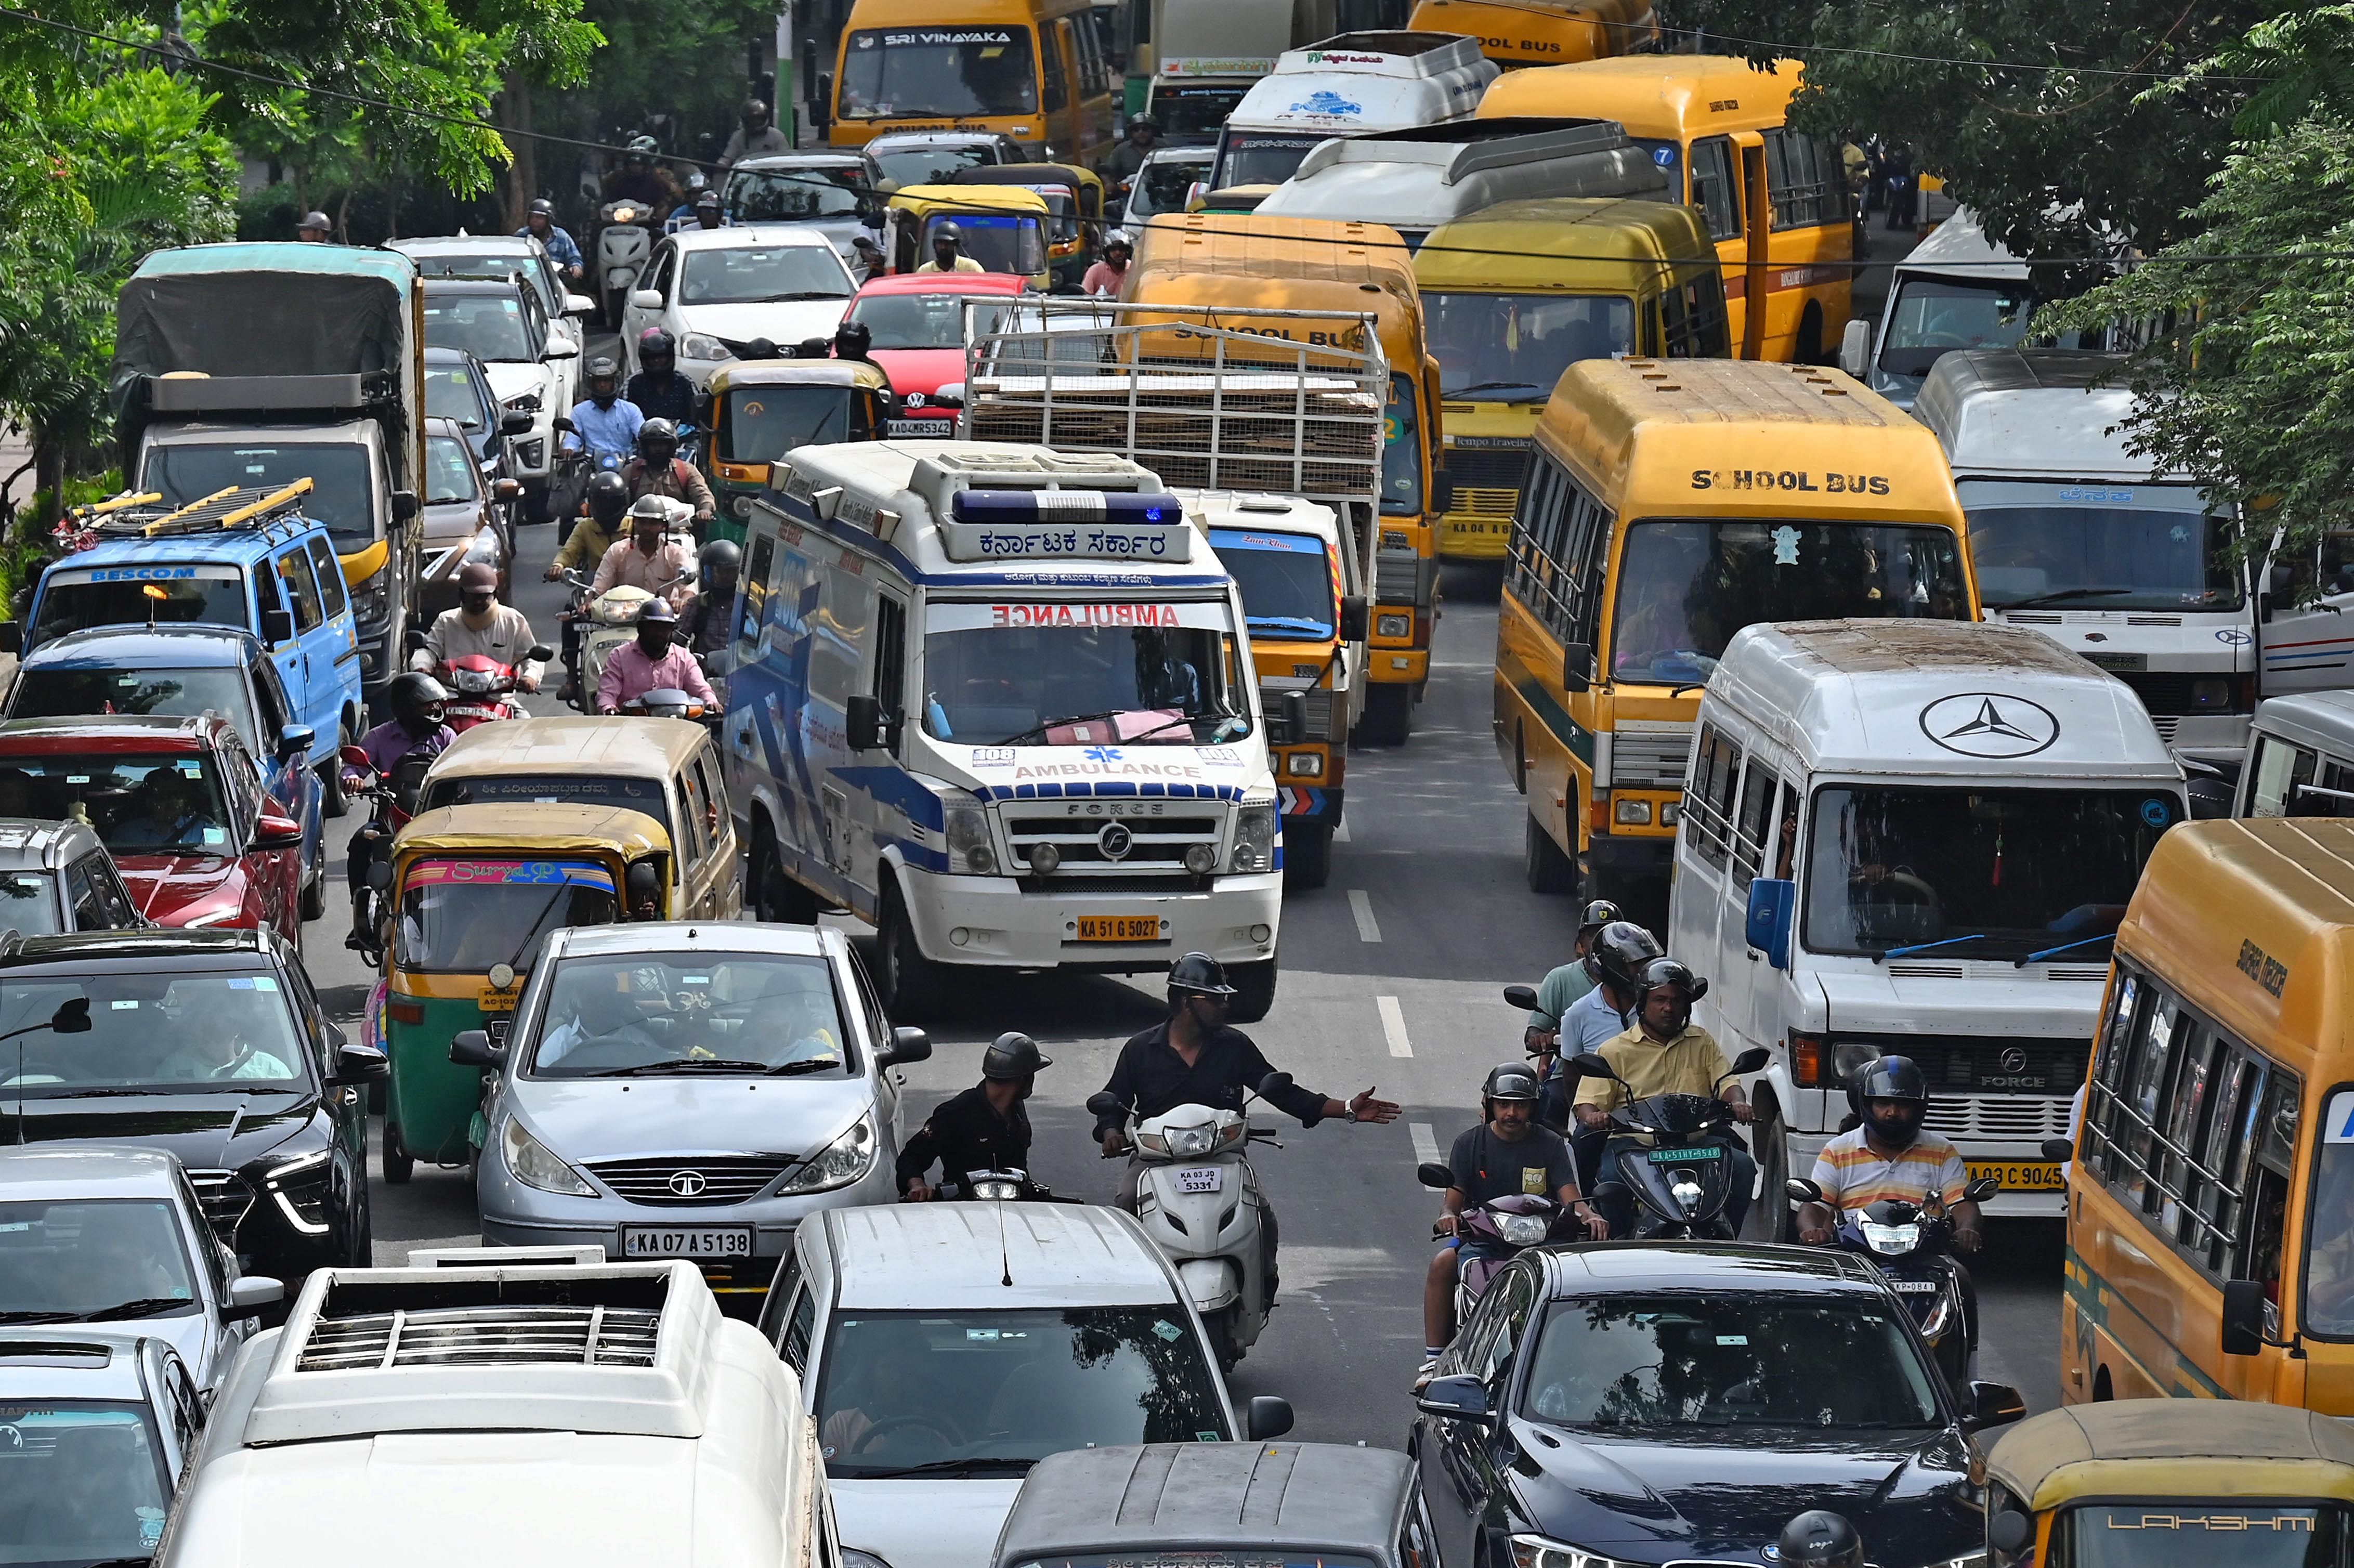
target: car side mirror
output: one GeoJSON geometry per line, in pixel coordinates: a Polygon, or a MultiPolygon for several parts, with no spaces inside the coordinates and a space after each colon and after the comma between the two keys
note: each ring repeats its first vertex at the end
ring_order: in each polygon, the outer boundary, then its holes
{"type": "Polygon", "coordinates": [[[1296,743],[1304,741],[1310,732],[1306,694],[1302,691],[1291,690],[1282,694],[1281,704],[1286,742],[1296,743]]]}
{"type": "Polygon", "coordinates": [[[2071,1139],[2043,1139],[2040,1146],[2040,1151],[2045,1160],[2066,1164],[2073,1159],[2076,1151],[2075,1143],[2071,1139]]]}
{"type": "Polygon", "coordinates": [[[2262,1283],[2254,1280],[2232,1280],[2223,1285],[2220,1330],[2220,1351],[2228,1356],[2253,1356],[2259,1354],[2266,1343],[2266,1321],[2268,1304],[2262,1283]]]}
{"type": "Polygon", "coordinates": [[[304,837],[302,825],[293,819],[265,811],[259,816],[252,848],[260,851],[274,851],[300,848],[304,837]]]}
{"type": "Polygon", "coordinates": [[[1567,643],[1564,645],[1562,684],[1565,693],[1581,693],[1591,689],[1594,671],[1594,652],[1590,643],[1567,643]]]}
{"type": "Polygon", "coordinates": [[[1791,1202],[1822,1203],[1827,1201],[1819,1185],[1810,1180],[1802,1178],[1788,1178],[1784,1184],[1785,1196],[1791,1202]]]}
{"type": "Polygon", "coordinates": [[[513,478],[502,477],[493,482],[492,494],[493,501],[504,504],[511,504],[522,500],[524,493],[522,484],[513,478]]]}
{"type": "Polygon", "coordinates": [[[391,514],[395,523],[406,523],[417,517],[420,510],[419,499],[414,491],[400,490],[391,493],[391,514]]]}
{"type": "Polygon", "coordinates": [[[1580,1054],[1569,1059],[1566,1065],[1575,1068],[1582,1075],[1617,1081],[1618,1076],[1606,1059],[1596,1053],[1587,1052],[1580,1054]]]}
{"type": "Polygon", "coordinates": [[[1433,514],[1442,515],[1454,510],[1455,487],[1452,479],[1442,470],[1434,476],[1432,486],[1431,510],[1433,514]]]}
{"type": "Polygon", "coordinates": [[[299,757],[307,757],[316,740],[316,732],[313,726],[289,724],[281,728],[276,745],[276,757],[281,760],[291,760],[299,757]]]}
{"type": "Polygon", "coordinates": [[[1416,1177],[1418,1184],[1432,1191],[1445,1191],[1452,1186],[1452,1173],[1446,1165],[1436,1162],[1422,1162],[1416,1166],[1416,1177]]]}
{"type": "Polygon", "coordinates": [[[454,1065],[494,1071],[504,1065],[504,1049],[483,1030],[467,1030],[456,1033],[451,1039],[448,1059],[454,1065]]]}
{"type": "Polygon", "coordinates": [[[580,348],[576,344],[559,340],[548,343],[544,349],[541,356],[543,360],[554,360],[573,359],[580,356],[580,348]]]}
{"type": "Polygon", "coordinates": [[[1523,984],[1508,986],[1503,989],[1502,997],[1507,1005],[1520,1010],[1532,1012],[1540,1010],[1540,1002],[1537,991],[1534,988],[1523,984]]]}
{"type": "Polygon", "coordinates": [[[1366,597],[1359,595],[1342,596],[1340,604],[1339,636],[1342,641],[1363,641],[1371,635],[1371,604],[1366,597]]]}
{"type": "Polygon", "coordinates": [[[234,1320],[258,1316],[266,1308],[283,1300],[286,1293],[284,1283],[274,1277],[241,1276],[230,1280],[222,1309],[222,1317],[234,1320]]]}
{"type": "Polygon", "coordinates": [[[1795,908],[1795,880],[1756,877],[1749,885],[1744,937],[1749,947],[1764,952],[1771,968],[1787,970],[1790,966],[1790,938],[1795,908]]]}
{"type": "Polygon", "coordinates": [[[925,1029],[909,1026],[896,1026],[891,1032],[891,1036],[881,1054],[882,1065],[897,1065],[929,1060],[933,1054],[932,1044],[925,1029]]]}
{"type": "Polygon", "coordinates": [[[382,1048],[360,1043],[345,1041],[338,1044],[334,1053],[334,1069],[331,1081],[342,1085],[357,1085],[382,1082],[389,1076],[389,1060],[382,1048]]]}
{"type": "Polygon", "coordinates": [[[511,409],[502,415],[499,426],[500,435],[511,437],[528,434],[533,425],[533,418],[529,413],[511,409]]]}
{"type": "Polygon", "coordinates": [[[663,296],[652,289],[636,289],[630,294],[629,303],[631,308],[645,310],[661,310],[664,303],[663,296]]]}
{"type": "Polygon", "coordinates": [[[1844,328],[1840,354],[1840,368],[1849,376],[1861,379],[1866,372],[1872,343],[1873,323],[1867,319],[1850,319],[1844,328]]]}
{"type": "Polygon", "coordinates": [[[1484,1426],[1493,1420],[1486,1388],[1478,1377],[1468,1374],[1454,1374],[1435,1379],[1416,1395],[1416,1407],[1424,1413],[1446,1418],[1467,1421],[1484,1426]]]}
{"type": "Polygon", "coordinates": [[[592,297],[575,293],[568,293],[565,296],[562,313],[567,317],[590,315],[597,310],[597,302],[592,297]]]}
{"type": "Polygon", "coordinates": [[[845,726],[847,744],[853,751],[864,751],[878,748],[882,743],[882,715],[879,698],[868,694],[854,694],[845,702],[845,726]]]}
{"type": "Polygon", "coordinates": [[[1251,1397],[1246,1407],[1246,1428],[1247,1438],[1254,1442],[1267,1441],[1283,1436],[1291,1430],[1295,1423],[1294,1412],[1288,1401],[1278,1396],[1260,1395],[1251,1397]]]}
{"type": "Polygon", "coordinates": [[[15,620],[0,621],[0,652],[14,654],[21,652],[23,647],[24,630],[22,622],[15,620]]]}
{"type": "Polygon", "coordinates": [[[267,645],[275,647],[292,641],[294,637],[293,618],[292,612],[281,608],[262,609],[260,616],[260,629],[262,641],[267,645]]]}
{"type": "Polygon", "coordinates": [[[1993,1382],[1973,1381],[1967,1384],[1965,1428],[1973,1431],[2012,1424],[2024,1419],[2027,1413],[2024,1399],[2015,1388],[1993,1382]]]}

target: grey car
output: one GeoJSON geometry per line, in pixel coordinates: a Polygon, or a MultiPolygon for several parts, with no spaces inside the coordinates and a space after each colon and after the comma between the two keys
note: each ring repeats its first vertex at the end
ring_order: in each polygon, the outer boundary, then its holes
{"type": "Polygon", "coordinates": [[[931,1046],[921,1031],[890,1027],[839,931],[773,924],[705,921],[564,928],[547,938],[504,1043],[474,1031],[458,1036],[451,1058],[493,1069],[477,1191],[484,1240],[504,1245],[602,1244],[613,1259],[686,1258],[701,1266],[715,1290],[754,1309],[801,1220],[819,1209],[893,1202],[901,1108],[890,1065],[928,1058],[931,1046]]]}
{"type": "Polygon", "coordinates": [[[108,850],[87,821],[0,818],[0,927],[26,937],[80,931],[135,928],[148,924],[121,878],[108,850]]]}

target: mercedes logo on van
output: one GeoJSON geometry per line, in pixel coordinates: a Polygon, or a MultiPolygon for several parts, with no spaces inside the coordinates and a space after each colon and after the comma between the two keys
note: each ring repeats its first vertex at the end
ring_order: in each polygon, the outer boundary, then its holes
{"type": "Polygon", "coordinates": [[[691,1199],[701,1195],[708,1184],[704,1173],[694,1171],[678,1171],[668,1179],[667,1186],[674,1196],[684,1199],[691,1199]]]}
{"type": "Polygon", "coordinates": [[[1098,847],[1105,858],[1113,861],[1122,860],[1132,848],[1132,834],[1129,829],[1119,821],[1107,822],[1098,834],[1098,847]]]}
{"type": "Polygon", "coordinates": [[[1968,693],[1946,696],[1924,707],[1918,719],[1925,735],[1941,747],[1962,756],[1986,759],[2014,759],[2036,754],[2054,744],[2060,728],[2056,715],[2040,705],[2013,695],[1985,693],[1968,693]]]}

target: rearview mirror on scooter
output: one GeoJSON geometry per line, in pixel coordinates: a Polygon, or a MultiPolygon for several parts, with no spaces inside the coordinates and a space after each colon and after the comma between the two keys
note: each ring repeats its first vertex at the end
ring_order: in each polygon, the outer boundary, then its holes
{"type": "Polygon", "coordinates": [[[1809,1180],[1801,1178],[1790,1178],[1785,1181],[1785,1195],[1788,1200],[1797,1202],[1825,1202],[1824,1195],[1818,1184],[1809,1180]]]}
{"type": "Polygon", "coordinates": [[[1606,1059],[1596,1053],[1587,1052],[1570,1058],[1566,1065],[1575,1069],[1583,1075],[1618,1081],[1619,1076],[1606,1059]]]}
{"type": "Polygon", "coordinates": [[[1424,1162],[1416,1165],[1417,1182],[1427,1190],[1445,1191],[1452,1186],[1452,1173],[1446,1165],[1436,1162],[1424,1162]]]}
{"type": "Polygon", "coordinates": [[[2064,1164],[2073,1159],[2075,1151],[2074,1141],[2067,1139],[2047,1139],[2041,1143],[2040,1151],[2045,1160],[2064,1164]]]}
{"type": "Polygon", "coordinates": [[[1525,985],[1513,985],[1505,987],[1502,992],[1503,999],[1508,1005],[1517,1009],[1535,1012],[1539,1007],[1539,997],[1534,988],[1525,985]]]}
{"type": "Polygon", "coordinates": [[[1261,1079],[1257,1087],[1257,1092],[1260,1097],[1270,1099],[1290,1089],[1294,1082],[1292,1075],[1286,1072],[1278,1070],[1270,1073],[1261,1079]]]}
{"type": "Polygon", "coordinates": [[[1085,1108],[1090,1113],[1099,1118],[1119,1114],[1125,1109],[1116,1096],[1107,1089],[1090,1097],[1085,1103],[1085,1108]]]}
{"type": "Polygon", "coordinates": [[[1738,1054],[1730,1065],[1729,1076],[1744,1076],[1764,1067],[1770,1060],[1770,1053],[1766,1047],[1752,1047],[1738,1054]]]}
{"type": "Polygon", "coordinates": [[[1997,1195],[2002,1190],[1999,1178],[1989,1175],[1968,1181],[1963,1191],[1962,1201],[1976,1203],[1983,1203],[1997,1195]]]}

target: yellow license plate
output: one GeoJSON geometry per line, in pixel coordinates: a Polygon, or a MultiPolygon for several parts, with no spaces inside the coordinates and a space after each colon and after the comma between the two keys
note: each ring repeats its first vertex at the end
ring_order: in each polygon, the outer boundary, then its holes
{"type": "Polygon", "coordinates": [[[2000,1181],[2004,1192],[2058,1192],[2065,1190],[2064,1168],[2057,1163],[2044,1161],[1967,1160],[1967,1177],[1972,1180],[1990,1175],[2000,1181]]]}
{"type": "Polygon", "coordinates": [[[1150,916],[1099,916],[1077,917],[1077,940],[1084,942],[1131,942],[1158,940],[1161,932],[1160,917],[1150,916]]]}
{"type": "Polygon", "coordinates": [[[503,989],[486,986],[478,991],[477,1000],[480,1010],[486,1012],[513,1012],[519,998],[520,987],[503,989]]]}

